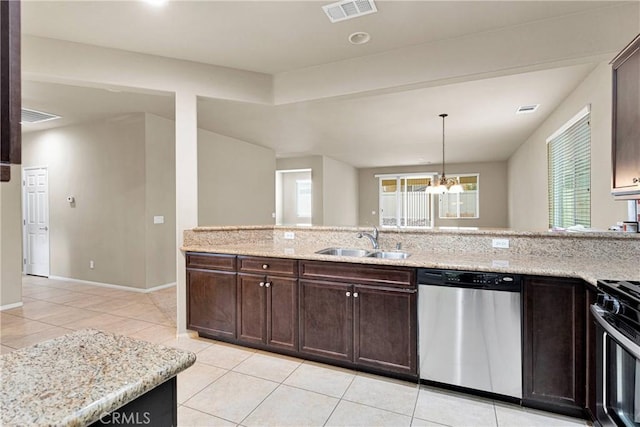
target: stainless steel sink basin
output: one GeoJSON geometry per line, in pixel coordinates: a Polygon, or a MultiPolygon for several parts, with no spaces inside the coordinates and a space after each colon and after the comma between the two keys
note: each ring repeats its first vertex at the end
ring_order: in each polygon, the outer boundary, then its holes
{"type": "Polygon", "coordinates": [[[317,254],[326,255],[341,256],[360,257],[364,257],[369,256],[373,252],[366,250],[362,249],[342,248],[327,248],[316,252],[317,254]]]}
{"type": "Polygon", "coordinates": [[[409,257],[410,255],[409,253],[400,251],[375,251],[366,256],[371,257],[389,259],[405,259],[409,257]]]}

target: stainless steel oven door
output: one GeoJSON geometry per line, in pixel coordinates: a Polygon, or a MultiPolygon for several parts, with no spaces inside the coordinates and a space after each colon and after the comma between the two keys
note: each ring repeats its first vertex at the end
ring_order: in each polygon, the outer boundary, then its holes
{"type": "Polygon", "coordinates": [[[613,426],[640,427],[640,347],[606,320],[606,312],[594,304],[591,308],[597,327],[597,350],[596,354],[597,378],[597,422],[603,426],[613,426]]]}

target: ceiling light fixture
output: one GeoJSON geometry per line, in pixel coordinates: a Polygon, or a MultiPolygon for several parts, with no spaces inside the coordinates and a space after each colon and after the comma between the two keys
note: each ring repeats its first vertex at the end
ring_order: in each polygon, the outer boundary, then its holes
{"type": "Polygon", "coordinates": [[[447,178],[445,174],[445,118],[449,115],[444,113],[439,115],[442,119],[442,173],[439,178],[435,175],[426,189],[426,192],[432,194],[459,193],[463,192],[464,190],[457,178],[447,178]]]}
{"type": "Polygon", "coordinates": [[[370,41],[370,37],[371,38],[369,34],[365,32],[358,32],[351,34],[349,37],[349,42],[355,45],[359,45],[364,44],[370,41]]]}
{"type": "Polygon", "coordinates": [[[142,0],[145,2],[152,5],[157,7],[161,7],[167,4],[168,2],[168,0],[142,0]]]}
{"type": "Polygon", "coordinates": [[[527,105],[521,106],[517,109],[516,114],[523,114],[532,113],[536,111],[540,105],[541,104],[530,104],[532,105],[527,105]]]}

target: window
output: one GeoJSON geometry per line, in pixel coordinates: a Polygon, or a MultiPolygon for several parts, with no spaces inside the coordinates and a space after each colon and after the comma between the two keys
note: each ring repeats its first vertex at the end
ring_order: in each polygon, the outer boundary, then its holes
{"type": "Polygon", "coordinates": [[[430,221],[430,199],[425,190],[431,179],[431,175],[406,175],[388,176],[379,176],[380,188],[379,194],[380,226],[385,227],[428,227],[432,225],[430,221]]]}
{"type": "Polygon", "coordinates": [[[311,192],[311,180],[296,180],[296,214],[298,218],[307,218],[311,217],[311,207],[312,203],[311,192]]]}
{"type": "Polygon", "coordinates": [[[578,225],[590,227],[591,223],[590,218],[590,119],[589,108],[586,107],[553,135],[547,139],[548,163],[548,189],[549,227],[568,227],[578,225]]]}
{"type": "Polygon", "coordinates": [[[447,193],[439,196],[439,218],[444,219],[475,219],[479,218],[479,174],[466,174],[462,175],[452,175],[447,178],[458,178],[459,182],[463,186],[464,192],[460,193],[447,193]]]}

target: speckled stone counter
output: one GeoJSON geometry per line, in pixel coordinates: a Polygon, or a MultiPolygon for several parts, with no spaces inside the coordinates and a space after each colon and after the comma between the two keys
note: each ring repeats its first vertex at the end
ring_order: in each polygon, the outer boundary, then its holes
{"type": "Polygon", "coordinates": [[[411,254],[409,258],[401,260],[320,255],[315,252],[324,248],[337,246],[352,248],[371,249],[368,239],[357,239],[357,231],[371,231],[367,229],[338,227],[308,227],[250,226],[246,227],[203,227],[185,231],[184,251],[217,253],[372,264],[382,264],[415,267],[453,269],[581,278],[595,285],[598,279],[627,280],[640,280],[640,234],[603,232],[599,233],[581,233],[520,232],[509,230],[432,230],[424,231],[402,230],[381,230],[379,240],[381,247],[390,250],[398,243],[402,243],[402,249],[411,254]],[[510,245],[509,249],[496,249],[491,246],[492,238],[509,238],[510,245]],[[284,232],[292,231],[296,237],[292,240],[283,239],[284,232]]]}
{"type": "Polygon", "coordinates": [[[5,426],[47,425],[74,426],[83,426],[99,420],[102,416],[121,407],[168,380],[192,365],[196,358],[193,353],[150,343],[132,338],[107,333],[92,329],[85,329],[0,356],[0,374],[1,424],[5,426]]]}

